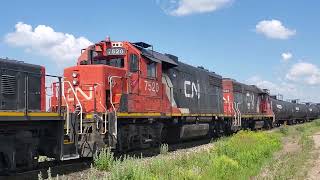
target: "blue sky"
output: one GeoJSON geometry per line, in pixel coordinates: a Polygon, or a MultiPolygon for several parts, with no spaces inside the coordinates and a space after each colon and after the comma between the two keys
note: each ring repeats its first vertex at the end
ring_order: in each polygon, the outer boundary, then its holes
{"type": "Polygon", "coordinates": [[[47,72],[53,74],[61,74],[63,67],[75,64],[81,48],[89,43],[103,40],[106,36],[110,36],[112,40],[143,41],[153,44],[155,50],[177,55],[182,61],[194,65],[201,65],[226,77],[230,77],[242,82],[256,84],[261,87],[271,89],[272,93],[279,93],[284,94],[286,98],[299,98],[303,101],[320,101],[318,93],[320,86],[320,57],[319,53],[320,41],[319,9],[320,1],[314,0],[299,1],[285,0],[278,1],[274,0],[145,0],[134,1],[130,0],[86,1],[31,1],[24,1],[13,0],[2,2],[2,8],[0,12],[0,57],[7,57],[47,66],[47,72]]]}

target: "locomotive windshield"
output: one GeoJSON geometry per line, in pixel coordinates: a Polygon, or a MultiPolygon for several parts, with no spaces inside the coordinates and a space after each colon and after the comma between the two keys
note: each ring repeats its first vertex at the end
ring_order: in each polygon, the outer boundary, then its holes
{"type": "Polygon", "coordinates": [[[93,59],[93,64],[99,64],[111,66],[121,68],[125,67],[124,66],[124,58],[122,57],[109,57],[103,56],[105,57],[97,57],[93,59]]]}

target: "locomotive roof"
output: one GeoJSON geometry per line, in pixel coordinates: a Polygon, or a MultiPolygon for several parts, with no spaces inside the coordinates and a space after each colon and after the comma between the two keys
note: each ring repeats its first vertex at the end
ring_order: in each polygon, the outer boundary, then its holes
{"type": "Polygon", "coordinates": [[[151,60],[159,63],[163,63],[161,62],[167,63],[174,66],[178,66],[178,63],[177,62],[166,55],[158,52],[156,51],[151,50],[147,49],[141,49],[141,51],[142,55],[151,60]]]}
{"type": "Polygon", "coordinates": [[[223,80],[229,80],[231,81],[236,85],[243,87],[245,90],[258,93],[261,94],[268,94],[268,93],[255,85],[250,85],[236,81],[235,79],[229,78],[223,78],[223,80]]]}
{"type": "Polygon", "coordinates": [[[170,55],[163,54],[159,52],[152,50],[146,48],[152,47],[153,46],[144,42],[135,42],[137,43],[132,43],[133,47],[134,46],[140,50],[142,55],[147,58],[151,60],[152,61],[159,63],[164,63],[162,62],[169,64],[171,66],[178,66],[177,60],[172,58],[170,58],[174,56],[170,55]]]}
{"type": "Polygon", "coordinates": [[[23,62],[25,61],[14,60],[6,58],[7,59],[0,58],[0,64],[2,63],[14,65],[18,66],[22,66],[36,68],[40,68],[43,66],[37,65],[36,65],[23,62]]]}
{"type": "Polygon", "coordinates": [[[173,67],[184,65],[190,66],[199,70],[205,71],[210,73],[213,74],[218,75],[214,72],[212,72],[208,70],[201,66],[195,67],[191,65],[189,65],[178,60],[178,57],[175,56],[170,54],[165,54],[152,50],[146,48],[149,48],[153,46],[149,44],[144,42],[136,42],[131,44],[141,51],[142,56],[143,56],[155,62],[160,63],[165,63],[170,66],[173,67]]]}

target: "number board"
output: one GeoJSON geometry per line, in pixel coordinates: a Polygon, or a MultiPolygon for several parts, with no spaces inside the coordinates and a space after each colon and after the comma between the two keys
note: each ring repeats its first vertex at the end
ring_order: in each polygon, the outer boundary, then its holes
{"type": "Polygon", "coordinates": [[[110,48],[108,49],[107,50],[107,55],[125,55],[126,53],[125,49],[123,48],[110,48]]]}

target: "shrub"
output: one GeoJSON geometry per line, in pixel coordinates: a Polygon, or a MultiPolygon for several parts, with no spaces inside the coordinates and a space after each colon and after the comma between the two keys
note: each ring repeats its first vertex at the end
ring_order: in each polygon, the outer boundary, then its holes
{"type": "Polygon", "coordinates": [[[168,144],[161,144],[160,147],[160,154],[163,154],[164,155],[168,153],[169,149],[168,144]]]}
{"type": "Polygon", "coordinates": [[[124,157],[122,161],[117,161],[111,170],[111,174],[108,178],[108,179],[117,180],[137,180],[154,179],[153,177],[152,179],[152,174],[148,171],[149,170],[137,161],[140,159],[132,157],[126,157],[128,156],[124,157]]]}
{"type": "Polygon", "coordinates": [[[289,134],[289,130],[287,126],[284,126],[280,127],[280,132],[284,135],[288,135],[289,134]]]}
{"type": "Polygon", "coordinates": [[[320,120],[315,120],[314,122],[315,126],[320,126],[320,120]]]}
{"type": "Polygon", "coordinates": [[[218,156],[212,159],[211,165],[208,170],[208,173],[206,174],[204,179],[216,179],[223,180],[238,179],[239,177],[238,173],[240,169],[239,163],[235,160],[234,160],[229,157],[225,155],[221,155],[223,156],[218,156]]]}
{"type": "Polygon", "coordinates": [[[111,150],[110,148],[103,148],[101,151],[94,156],[94,163],[95,167],[99,170],[106,170],[104,171],[110,170],[113,165],[115,161],[114,154],[111,150]]]}
{"type": "Polygon", "coordinates": [[[297,126],[296,129],[297,131],[304,132],[306,129],[306,127],[304,126],[297,126]]]}
{"type": "Polygon", "coordinates": [[[186,169],[182,167],[175,167],[170,174],[171,175],[167,178],[165,179],[174,179],[193,180],[200,180],[201,178],[200,168],[198,167],[191,167],[190,169],[186,169]]]}

